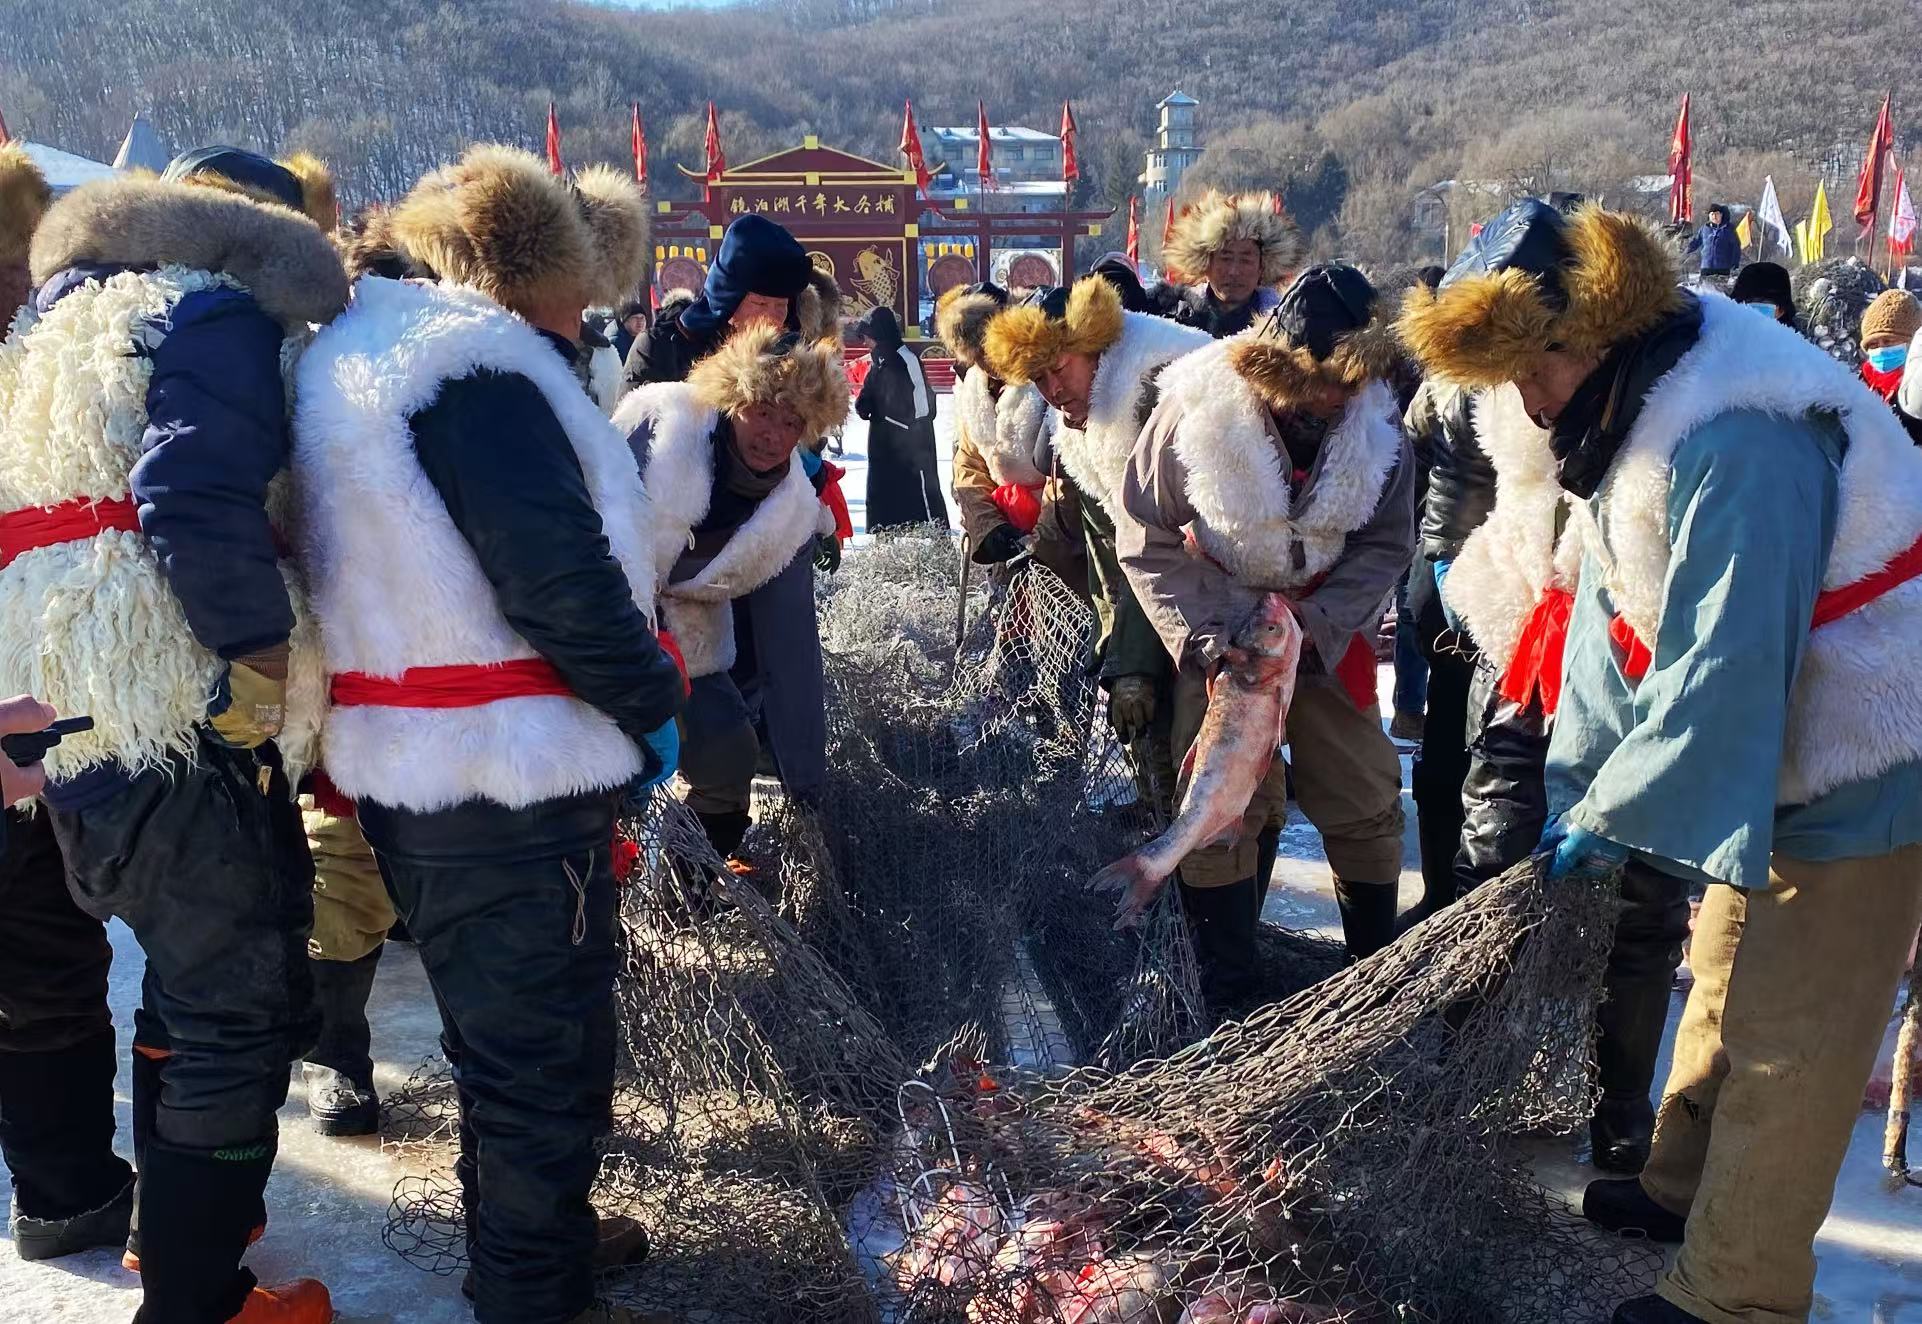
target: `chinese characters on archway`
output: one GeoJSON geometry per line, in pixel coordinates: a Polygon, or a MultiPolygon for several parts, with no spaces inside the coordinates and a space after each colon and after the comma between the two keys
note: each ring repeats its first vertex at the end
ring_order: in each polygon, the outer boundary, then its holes
{"type": "Polygon", "coordinates": [[[728,204],[728,214],[732,216],[754,213],[772,217],[789,216],[833,217],[894,216],[898,215],[897,196],[894,192],[877,192],[855,189],[803,190],[788,192],[744,190],[733,195],[728,204]]]}

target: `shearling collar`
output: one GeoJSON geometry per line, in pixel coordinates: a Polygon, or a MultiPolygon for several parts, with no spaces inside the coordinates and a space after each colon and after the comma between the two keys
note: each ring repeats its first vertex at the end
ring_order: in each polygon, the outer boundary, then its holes
{"type": "Polygon", "coordinates": [[[81,186],[55,203],[43,219],[31,247],[31,267],[35,282],[43,284],[65,269],[85,264],[130,268],[177,266],[230,276],[252,294],[263,309],[289,331],[330,321],[347,305],[349,282],[338,255],[318,227],[302,215],[214,189],[143,178],[118,178],[81,186]]]}

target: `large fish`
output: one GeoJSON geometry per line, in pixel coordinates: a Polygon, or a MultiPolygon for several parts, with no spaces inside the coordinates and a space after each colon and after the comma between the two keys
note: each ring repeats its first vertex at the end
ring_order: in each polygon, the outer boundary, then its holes
{"type": "Polygon", "coordinates": [[[1097,873],[1088,884],[1092,891],[1121,891],[1116,928],[1126,928],[1136,922],[1180,863],[1197,848],[1238,837],[1242,819],[1280,745],[1294,689],[1302,638],[1300,625],[1282,594],[1267,593],[1241,628],[1210,686],[1208,706],[1200,731],[1184,762],[1181,775],[1187,786],[1176,821],[1158,837],[1097,873]]]}

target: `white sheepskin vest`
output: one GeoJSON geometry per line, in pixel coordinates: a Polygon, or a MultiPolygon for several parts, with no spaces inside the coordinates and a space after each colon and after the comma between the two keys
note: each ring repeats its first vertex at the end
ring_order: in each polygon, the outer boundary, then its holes
{"type": "MultiPolygon", "coordinates": [[[[64,714],[91,714],[95,730],[65,739],[44,760],[50,777],[62,781],[109,760],[137,772],[195,752],[195,732],[223,663],[197,642],[144,534],[117,530],[24,553],[0,571],[0,694],[34,693],[64,714]]],[[[42,317],[30,305],[21,310],[0,350],[0,510],[53,506],[75,498],[126,499],[148,421],[146,397],[153,364],[148,352],[164,339],[166,314],[189,293],[238,283],[205,271],[170,265],[148,273],[124,272],[68,292],[42,317]]],[[[285,723],[279,743],[292,776],[311,763],[323,703],[314,628],[292,566],[282,565],[295,615],[285,723]]],[[[282,345],[283,371],[298,354],[298,339],[282,345]]],[[[270,493],[270,514],[284,500],[284,483],[270,493]]]]}
{"type": "Polygon", "coordinates": [[[1163,400],[1179,411],[1173,446],[1187,472],[1187,493],[1197,516],[1192,531],[1199,548],[1237,579],[1250,585],[1287,592],[1302,588],[1331,568],[1341,555],[1348,534],[1363,526],[1373,515],[1402,448],[1393,395],[1384,382],[1370,381],[1352,398],[1324,441],[1319,470],[1297,506],[1285,455],[1268,429],[1269,408],[1251,384],[1231,368],[1230,352],[1247,334],[1216,342],[1173,365],[1162,375],[1163,400]]]}
{"type": "Polygon", "coordinates": [[[998,400],[990,396],[988,375],[978,368],[957,381],[953,395],[961,437],[973,443],[997,486],[1012,484],[1028,487],[1041,485],[1047,478],[1035,461],[1049,411],[1045,401],[1033,384],[1006,384],[998,400]]]}
{"type": "Polygon", "coordinates": [[[623,364],[619,355],[611,345],[594,347],[590,354],[588,378],[590,395],[605,414],[611,416],[620,399],[623,364]]]}
{"type": "MultiPolygon", "coordinates": [[[[1614,606],[1650,647],[1657,636],[1669,559],[1668,506],[1672,457],[1679,443],[1707,421],[1733,410],[1759,410],[1796,420],[1815,410],[1837,414],[1849,442],[1840,473],[1838,523],[1822,588],[1846,586],[1881,569],[1922,535],[1922,456],[1887,405],[1848,371],[1793,331],[1714,294],[1702,295],[1704,322],[1698,342],[1654,387],[1598,495],[1598,556],[1614,606]]],[[[1922,580],[1912,580],[1812,633],[1796,676],[1778,785],[1778,804],[1798,804],[1922,757],[1922,671],[1914,663],[1922,643],[1922,580]]]]}
{"type": "Polygon", "coordinates": [[[1549,589],[1573,590],[1577,584],[1588,516],[1586,504],[1561,489],[1548,435],[1526,414],[1519,392],[1511,385],[1477,393],[1469,406],[1476,439],[1497,473],[1495,503],[1484,523],[1469,535],[1449,571],[1442,592],[1446,602],[1490,661],[1504,671],[1511,662],[1530,614],[1549,589]]]}
{"type": "Polygon", "coordinates": [[[646,422],[652,428],[645,473],[652,510],[652,573],[665,626],[673,633],[692,678],[717,674],[732,667],[737,653],[730,600],[752,593],[786,568],[803,546],[818,535],[834,532],[833,516],[818,498],[797,455],[790,463],[789,471],[709,563],[688,580],[669,586],[669,576],[691,544],[694,528],[708,512],[714,479],[712,434],[720,421],[719,412],[702,402],[687,383],[661,383],[639,388],[624,398],[614,420],[617,431],[629,437],[646,422]]]}
{"type": "Polygon", "coordinates": [[[1122,337],[1100,355],[1091,388],[1089,415],[1084,429],[1074,429],[1058,419],[1054,447],[1063,467],[1080,491],[1096,500],[1112,519],[1119,517],[1122,479],[1141,428],[1137,415],[1145,391],[1163,367],[1173,360],[1214,343],[1205,332],[1146,314],[1124,312],[1122,337]]]}
{"type": "MultiPolygon", "coordinates": [[[[571,369],[533,328],[475,291],[366,277],[348,310],[320,333],[300,364],[294,451],[296,489],[303,515],[303,556],[313,587],[328,671],[395,678],[411,668],[533,659],[537,653],[506,621],[475,557],[417,459],[408,419],[434,401],[444,383],[486,369],[522,375],[538,388],[571,442],[609,543],[644,611],[652,601],[645,498],[622,438],[583,390],[571,369]]],[[[331,778],[347,796],[426,813],[478,798],[513,807],[625,784],[644,766],[640,752],[606,715],[574,697],[527,695],[467,708],[336,707],[329,715],[322,758],[331,778]]]]}

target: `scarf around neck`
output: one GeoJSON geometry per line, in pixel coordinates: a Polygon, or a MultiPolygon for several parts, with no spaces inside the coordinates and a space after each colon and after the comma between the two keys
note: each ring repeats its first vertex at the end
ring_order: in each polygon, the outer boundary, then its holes
{"type": "Polygon", "coordinates": [[[1552,426],[1550,441],[1562,488],[1584,501],[1593,496],[1630,434],[1650,390],[1694,346],[1700,335],[1703,315],[1700,300],[1690,299],[1686,306],[1644,334],[1614,346],[1577,389],[1552,426]]]}

